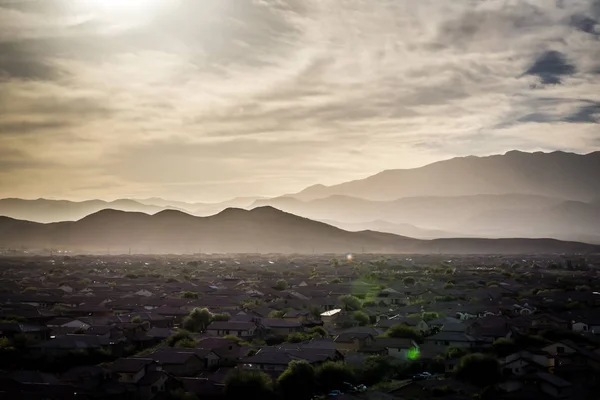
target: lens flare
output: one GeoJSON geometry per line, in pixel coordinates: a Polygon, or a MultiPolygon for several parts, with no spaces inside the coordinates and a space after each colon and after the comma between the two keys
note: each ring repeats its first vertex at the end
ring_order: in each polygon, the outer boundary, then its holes
{"type": "Polygon", "coordinates": [[[410,360],[416,360],[419,358],[420,354],[420,352],[418,348],[412,348],[408,350],[407,357],[410,360]]]}
{"type": "Polygon", "coordinates": [[[353,255],[349,253],[346,256],[346,260],[348,261],[352,261],[353,259],[353,255]]]}

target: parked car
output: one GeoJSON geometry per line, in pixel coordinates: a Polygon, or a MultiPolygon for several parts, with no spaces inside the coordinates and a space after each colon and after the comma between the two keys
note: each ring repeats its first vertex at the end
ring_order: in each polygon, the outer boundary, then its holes
{"type": "Polygon", "coordinates": [[[430,379],[433,375],[431,373],[427,372],[423,372],[412,376],[412,380],[414,381],[430,379]]]}
{"type": "Polygon", "coordinates": [[[333,390],[327,394],[329,395],[328,396],[332,397],[336,396],[339,396],[343,394],[340,390],[333,390]]]}

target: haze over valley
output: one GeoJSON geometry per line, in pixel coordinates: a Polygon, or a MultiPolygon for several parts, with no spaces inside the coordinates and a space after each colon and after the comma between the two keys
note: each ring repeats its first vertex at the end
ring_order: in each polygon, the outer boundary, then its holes
{"type": "MultiPolygon", "coordinates": [[[[245,197],[219,203],[188,203],[155,198],[145,199],[121,199],[110,202],[95,200],[80,202],[45,200],[0,199],[0,214],[15,219],[42,223],[68,221],[76,221],[105,209],[155,214],[165,210],[176,210],[198,216],[211,216],[229,208],[253,209],[267,206],[299,216],[326,223],[348,231],[377,231],[420,239],[453,238],[550,238],[600,244],[600,173],[600,152],[583,155],[561,152],[547,153],[513,152],[498,156],[456,158],[415,169],[385,171],[365,179],[332,186],[312,186],[298,193],[272,198],[245,197]]],[[[313,245],[299,245],[296,249],[290,242],[286,251],[312,251],[313,245]]],[[[248,249],[264,247],[257,243],[248,244],[248,249]]],[[[187,247],[197,247],[188,242],[187,247]]]]}

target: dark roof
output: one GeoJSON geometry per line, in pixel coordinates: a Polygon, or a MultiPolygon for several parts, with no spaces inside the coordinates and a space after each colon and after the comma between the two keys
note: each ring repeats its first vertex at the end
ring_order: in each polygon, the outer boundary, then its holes
{"type": "Polygon", "coordinates": [[[147,373],[137,382],[137,385],[144,386],[150,386],[163,377],[165,377],[165,373],[162,371],[151,371],[147,373]]]}
{"type": "Polygon", "coordinates": [[[553,386],[563,388],[568,387],[573,385],[569,382],[555,375],[544,372],[539,372],[535,375],[553,386]]]}
{"type": "Polygon", "coordinates": [[[352,342],[356,339],[364,339],[369,337],[373,338],[373,335],[369,333],[357,333],[349,332],[347,333],[343,333],[339,335],[338,335],[334,338],[334,342],[348,343],[352,342]]]}
{"type": "Polygon", "coordinates": [[[279,328],[297,328],[302,326],[302,324],[298,322],[288,321],[280,319],[263,318],[260,322],[264,326],[268,328],[268,327],[279,328]]]}
{"type": "Polygon", "coordinates": [[[24,370],[20,371],[16,371],[12,372],[9,376],[16,381],[23,383],[33,383],[54,384],[58,384],[60,383],[57,377],[51,374],[38,371],[31,371],[24,370]]]}
{"type": "Polygon", "coordinates": [[[207,330],[250,330],[256,326],[254,323],[250,322],[226,321],[215,321],[210,324],[207,328],[207,330]]]}
{"type": "Polygon", "coordinates": [[[120,373],[135,373],[141,370],[150,364],[154,362],[151,358],[119,358],[111,365],[110,369],[115,372],[120,373]]]}
{"type": "Polygon", "coordinates": [[[213,338],[205,338],[200,340],[197,346],[198,348],[217,349],[232,346],[239,346],[236,340],[225,338],[219,338],[215,337],[213,338]]]}
{"type": "Polygon", "coordinates": [[[190,351],[186,352],[178,351],[180,349],[160,349],[162,350],[153,353],[144,355],[144,358],[152,359],[160,364],[165,365],[179,365],[187,363],[191,359],[199,356],[190,351]]]}

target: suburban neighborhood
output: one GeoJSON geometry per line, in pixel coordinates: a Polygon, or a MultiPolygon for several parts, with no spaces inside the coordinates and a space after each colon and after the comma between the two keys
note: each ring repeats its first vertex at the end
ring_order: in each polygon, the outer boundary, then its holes
{"type": "Polygon", "coordinates": [[[278,255],[94,256],[3,254],[0,272],[0,399],[230,399],[245,395],[250,398],[437,399],[592,399],[597,392],[600,374],[600,294],[592,288],[600,272],[600,257],[533,256],[424,256],[334,255],[284,256],[278,255]]]}

